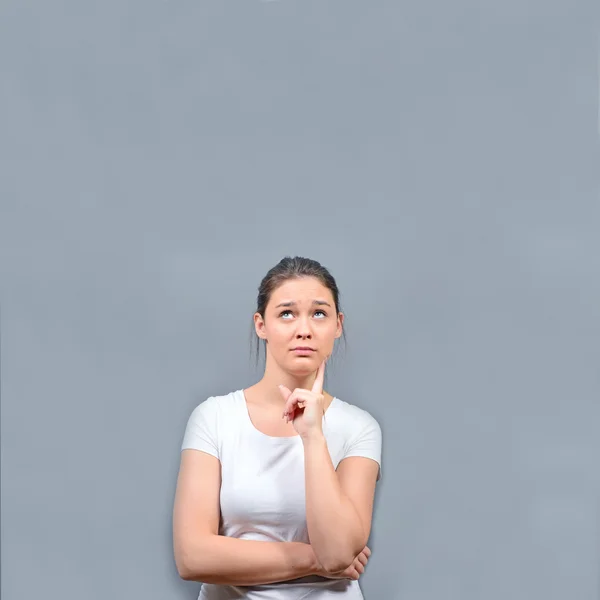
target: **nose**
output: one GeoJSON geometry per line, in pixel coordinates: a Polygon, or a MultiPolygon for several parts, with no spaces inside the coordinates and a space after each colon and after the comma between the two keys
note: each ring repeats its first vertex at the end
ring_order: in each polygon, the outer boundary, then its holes
{"type": "Polygon", "coordinates": [[[306,319],[300,319],[298,322],[298,326],[296,334],[297,339],[312,339],[312,333],[306,319]]]}

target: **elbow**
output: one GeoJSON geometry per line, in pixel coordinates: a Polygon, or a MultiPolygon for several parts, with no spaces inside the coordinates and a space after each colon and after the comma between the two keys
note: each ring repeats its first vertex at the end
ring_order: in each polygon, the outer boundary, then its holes
{"type": "Polygon", "coordinates": [[[215,562],[212,558],[213,552],[211,548],[211,542],[214,536],[210,535],[180,536],[174,539],[174,556],[176,569],[179,576],[182,580],[203,583],[211,583],[214,576],[214,572],[215,562]]]}
{"type": "Polygon", "coordinates": [[[351,554],[350,552],[339,552],[337,555],[333,555],[329,557],[322,557],[319,561],[327,575],[334,575],[344,571],[350,566],[352,565],[356,556],[351,554]]]}
{"type": "Polygon", "coordinates": [[[182,580],[187,581],[201,583],[207,583],[209,582],[208,578],[202,572],[197,569],[195,569],[188,565],[184,565],[178,564],[177,569],[179,576],[182,580]]]}
{"type": "Polygon", "coordinates": [[[191,554],[181,549],[175,554],[175,563],[178,575],[183,581],[189,581],[202,582],[203,574],[194,560],[193,562],[191,554]]]}
{"type": "Polygon", "coordinates": [[[177,569],[180,578],[185,581],[193,581],[193,577],[191,571],[180,566],[178,566],[177,569]]]}
{"type": "Polygon", "coordinates": [[[353,560],[343,561],[338,560],[336,561],[330,561],[323,564],[323,570],[327,576],[332,576],[338,574],[344,571],[352,564],[353,560]]]}
{"type": "Polygon", "coordinates": [[[319,561],[327,575],[333,575],[342,572],[352,565],[354,561],[363,550],[366,544],[362,540],[357,540],[352,543],[347,543],[343,549],[340,549],[335,555],[319,557],[319,561]]]}
{"type": "Polygon", "coordinates": [[[190,581],[194,580],[194,571],[188,561],[187,561],[182,557],[178,557],[176,560],[176,566],[178,574],[181,579],[186,581],[190,581]]]}

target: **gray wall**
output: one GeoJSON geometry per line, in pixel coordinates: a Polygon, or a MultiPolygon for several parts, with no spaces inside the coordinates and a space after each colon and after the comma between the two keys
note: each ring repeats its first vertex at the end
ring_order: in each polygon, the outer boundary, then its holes
{"type": "Polygon", "coordinates": [[[349,351],[340,353],[329,373],[329,391],[370,410],[383,424],[385,461],[371,543],[374,552],[362,585],[368,600],[585,600],[599,598],[598,349],[600,290],[598,68],[599,3],[570,0],[370,2],[352,0],[55,2],[4,0],[0,9],[1,123],[0,240],[2,348],[2,600],[193,599],[200,585],[178,580],[172,558],[170,520],[181,438],[190,410],[209,395],[249,385],[261,375],[250,362],[249,328],[257,284],[268,268],[286,254],[308,255],[325,263],[339,280],[347,316],[349,351]]]}

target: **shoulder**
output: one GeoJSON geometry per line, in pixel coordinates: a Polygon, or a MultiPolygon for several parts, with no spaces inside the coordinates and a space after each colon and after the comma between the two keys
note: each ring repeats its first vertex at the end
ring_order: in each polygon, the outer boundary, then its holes
{"type": "Polygon", "coordinates": [[[232,419],[223,420],[223,414],[231,415],[235,414],[235,404],[237,400],[237,392],[232,392],[222,395],[210,396],[193,408],[188,418],[183,438],[182,449],[191,448],[207,451],[217,457],[223,435],[230,429],[220,426],[224,422],[231,423],[232,419]]]}
{"type": "Polygon", "coordinates": [[[334,409],[335,421],[348,433],[359,433],[365,429],[372,429],[380,431],[380,425],[376,418],[367,410],[356,405],[345,401],[335,396],[332,406],[334,409]]]}
{"type": "MultiPolygon", "coordinates": [[[[371,459],[378,463],[380,467],[377,479],[381,478],[382,444],[382,432],[378,420],[368,411],[358,406],[336,398],[336,404],[329,420],[333,428],[343,441],[340,459],[351,457],[362,457],[371,459]]],[[[326,411],[326,421],[329,416],[326,411]]]]}
{"type": "Polygon", "coordinates": [[[220,395],[210,396],[195,406],[191,412],[190,419],[217,417],[222,412],[229,409],[234,406],[236,399],[237,391],[233,391],[226,394],[220,395]]]}

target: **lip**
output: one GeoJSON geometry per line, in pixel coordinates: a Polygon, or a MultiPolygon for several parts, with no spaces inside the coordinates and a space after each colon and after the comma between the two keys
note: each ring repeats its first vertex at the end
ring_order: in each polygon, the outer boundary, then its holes
{"type": "Polygon", "coordinates": [[[308,347],[297,347],[292,349],[293,352],[302,354],[306,354],[310,353],[315,352],[315,349],[308,347]]]}

